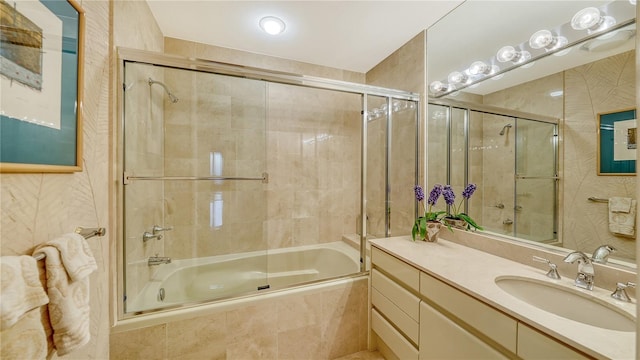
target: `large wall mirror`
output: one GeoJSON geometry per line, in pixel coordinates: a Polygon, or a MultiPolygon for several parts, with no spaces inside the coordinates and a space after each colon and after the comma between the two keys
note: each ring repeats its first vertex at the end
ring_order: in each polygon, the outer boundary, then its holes
{"type": "MultiPolygon", "coordinates": [[[[428,120],[428,186],[447,183],[460,190],[466,183],[476,183],[479,188],[467,205],[467,211],[487,232],[531,243],[592,253],[599,245],[608,244],[617,249],[612,256],[612,263],[635,267],[635,235],[620,227],[617,218],[609,215],[608,200],[613,197],[636,198],[636,172],[605,174],[599,171],[599,128],[601,114],[625,113],[625,121],[635,118],[636,87],[635,75],[636,1],[618,0],[614,1],[466,1],[427,31],[427,55],[429,90],[428,120]]],[[[628,156],[635,157],[635,139],[633,144],[624,144],[628,156]]],[[[625,122],[625,132],[635,128],[635,124],[625,122]]],[[[633,207],[623,217],[634,218],[633,207]]]]}

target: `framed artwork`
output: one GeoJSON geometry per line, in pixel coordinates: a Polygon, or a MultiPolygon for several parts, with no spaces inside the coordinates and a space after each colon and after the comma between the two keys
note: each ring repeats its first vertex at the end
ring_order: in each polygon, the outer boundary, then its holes
{"type": "Polygon", "coordinates": [[[84,12],[75,0],[0,0],[0,91],[2,98],[0,105],[0,172],[26,173],[33,172],[71,172],[82,171],[82,108],[84,12]]]}
{"type": "Polygon", "coordinates": [[[598,175],[636,175],[636,156],[637,140],[636,109],[629,109],[625,110],[598,114],[598,175]]]}

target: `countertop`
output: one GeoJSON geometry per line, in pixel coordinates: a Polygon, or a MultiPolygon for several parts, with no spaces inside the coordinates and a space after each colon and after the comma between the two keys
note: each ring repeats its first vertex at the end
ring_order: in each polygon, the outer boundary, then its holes
{"type": "MultiPolygon", "coordinates": [[[[520,276],[554,283],[598,298],[634,316],[636,312],[636,304],[619,301],[610,297],[611,289],[602,289],[595,287],[593,291],[581,289],[574,286],[574,278],[563,278],[559,280],[553,280],[545,276],[545,271],[441,239],[434,243],[419,241],[413,242],[410,236],[403,236],[370,240],[371,245],[399,258],[434,277],[494,307],[524,323],[560,340],[596,358],[627,359],[635,359],[635,332],[616,331],[588,325],[561,317],[537,308],[512,296],[496,285],[495,278],[501,276],[520,276]]],[[[596,285],[598,275],[596,270],[596,285]]]]}

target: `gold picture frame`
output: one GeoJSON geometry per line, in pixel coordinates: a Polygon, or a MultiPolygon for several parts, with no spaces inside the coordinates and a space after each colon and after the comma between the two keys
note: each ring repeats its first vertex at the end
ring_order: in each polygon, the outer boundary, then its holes
{"type": "Polygon", "coordinates": [[[32,1],[2,2],[2,44],[0,54],[0,80],[2,84],[3,105],[0,114],[0,173],[69,173],[82,171],[82,127],[84,36],[85,24],[84,11],[76,0],[48,0],[44,1],[32,1]]]}
{"type": "Polygon", "coordinates": [[[597,150],[597,174],[601,176],[636,176],[636,135],[637,129],[636,120],[637,116],[635,107],[612,112],[602,113],[598,113],[597,150]]]}

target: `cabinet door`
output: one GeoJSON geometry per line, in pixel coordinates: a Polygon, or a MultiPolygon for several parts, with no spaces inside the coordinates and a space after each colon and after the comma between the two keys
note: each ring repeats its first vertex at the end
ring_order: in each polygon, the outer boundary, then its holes
{"type": "Polygon", "coordinates": [[[588,359],[588,357],[545,335],[524,324],[518,323],[518,356],[524,359],[588,359]]]}
{"type": "Polygon", "coordinates": [[[419,349],[420,347],[419,359],[509,359],[507,357],[490,346],[427,304],[423,302],[420,305],[420,338],[419,349]]]}

